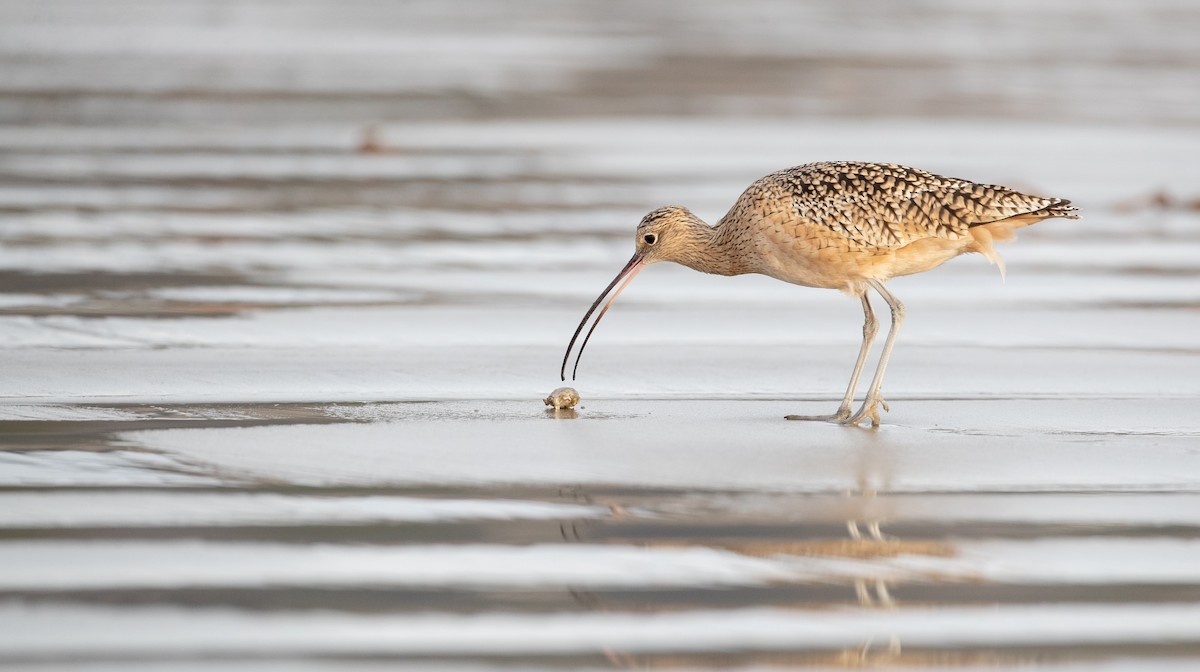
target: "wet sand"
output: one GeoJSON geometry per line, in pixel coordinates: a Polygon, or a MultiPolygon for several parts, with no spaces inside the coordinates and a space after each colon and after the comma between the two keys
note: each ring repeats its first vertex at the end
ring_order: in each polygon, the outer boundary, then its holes
{"type": "Polygon", "coordinates": [[[184,669],[196,658],[260,670],[291,664],[367,670],[388,661],[455,669],[518,665],[539,668],[915,665],[950,666],[1105,665],[1184,669],[1197,656],[1200,618],[1200,457],[1194,433],[1164,429],[1191,409],[1191,400],[913,400],[903,402],[908,420],[871,431],[781,421],[793,401],[608,400],[570,414],[541,411],[526,401],[25,407],[59,419],[6,421],[0,488],[0,588],[6,655],[16,669],[134,665],[184,669]],[[1098,413],[1086,431],[1059,420],[1098,413]],[[962,417],[952,426],[940,417],[949,407],[962,417]]]}
{"type": "Polygon", "coordinates": [[[1025,668],[1068,670],[1191,670],[1200,664],[1200,177],[1198,12],[1186,3],[1063,3],[1042,7],[746,2],[630,6],[619,12],[573,3],[424,5],[307,0],[295,3],[178,3],[89,9],[88,3],[0,3],[0,399],[0,665],[11,670],[299,670],[1025,668]],[[596,333],[574,384],[584,398],[576,411],[547,411],[540,400],[557,385],[562,350],[584,309],[629,256],[632,225],[650,208],[677,201],[714,222],[751,180],[782,166],[835,158],[891,161],[1073,199],[1084,218],[1040,223],[1003,250],[1008,278],[977,256],[890,285],[909,309],[884,390],[891,407],[878,431],[782,420],[835,409],[859,343],[861,311],[852,298],[757,277],[718,278],[660,265],[641,273],[596,333]]]}

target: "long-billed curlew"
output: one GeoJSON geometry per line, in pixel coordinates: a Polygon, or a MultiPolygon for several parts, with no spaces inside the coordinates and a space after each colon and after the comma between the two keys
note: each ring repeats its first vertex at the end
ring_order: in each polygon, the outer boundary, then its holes
{"type": "Polygon", "coordinates": [[[786,416],[794,420],[831,420],[855,426],[868,419],[879,426],[882,380],[905,312],[903,304],[883,285],[888,279],[929,270],[962,253],[978,252],[1005,270],[991,243],[1014,238],[1014,230],[1052,217],[1077,218],[1068,200],[1024,194],[1002,186],[980,184],[894,164],[855,162],[824,162],[798,166],[767,175],[753,183],[713,228],[682,206],[667,206],[648,213],[637,226],[633,257],[590,307],[572,336],[560,371],[564,381],[568,358],[581,331],[602,300],[620,283],[591,326],[578,352],[573,375],[592,332],[622,290],[645,265],[661,261],[676,262],[702,272],[724,275],[759,273],[802,286],[839,289],[859,298],[864,312],[863,341],[844,397],[836,413],[829,416],[786,416]],[[891,326],[865,399],[858,411],[850,413],[859,378],[879,326],[866,291],[872,287],[891,308],[891,326]]]}

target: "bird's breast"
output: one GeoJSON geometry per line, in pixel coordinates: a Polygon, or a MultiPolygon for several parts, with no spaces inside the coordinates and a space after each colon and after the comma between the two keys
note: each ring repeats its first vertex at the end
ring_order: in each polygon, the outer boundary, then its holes
{"type": "Polygon", "coordinates": [[[816,288],[847,289],[861,284],[864,279],[874,277],[879,264],[885,262],[889,253],[855,248],[843,240],[823,235],[807,226],[766,228],[754,238],[754,256],[758,266],[752,271],[794,284],[816,288]]]}
{"type": "Polygon", "coordinates": [[[818,235],[782,237],[771,236],[759,242],[758,254],[760,261],[759,272],[790,283],[804,286],[845,290],[855,292],[869,280],[885,281],[891,278],[929,270],[966,251],[970,241],[933,238],[919,240],[899,248],[865,248],[840,238],[818,235]]]}

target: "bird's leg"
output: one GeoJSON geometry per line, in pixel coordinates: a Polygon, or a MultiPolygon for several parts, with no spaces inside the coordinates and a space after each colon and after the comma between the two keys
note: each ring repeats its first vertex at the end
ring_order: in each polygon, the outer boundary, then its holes
{"type": "Polygon", "coordinates": [[[866,291],[861,296],[864,313],[863,339],[853,372],[845,395],[836,413],[832,415],[816,416],[789,415],[784,417],[789,420],[816,420],[844,422],[849,418],[855,392],[868,355],[878,330],[878,323],[866,291]]]}
{"type": "Polygon", "coordinates": [[[838,419],[841,420],[849,417],[855,392],[868,355],[878,331],[878,322],[866,291],[864,291],[861,297],[864,314],[863,339],[853,372],[845,395],[839,407],[837,414],[838,419]]]}
{"type": "Polygon", "coordinates": [[[875,372],[864,403],[856,413],[843,422],[846,424],[857,425],[866,419],[870,419],[873,427],[880,425],[878,407],[881,403],[886,411],[888,408],[881,396],[880,390],[885,371],[898,333],[904,319],[905,311],[903,304],[877,280],[869,280],[868,283],[885,299],[891,310],[891,325],[875,372]]]}

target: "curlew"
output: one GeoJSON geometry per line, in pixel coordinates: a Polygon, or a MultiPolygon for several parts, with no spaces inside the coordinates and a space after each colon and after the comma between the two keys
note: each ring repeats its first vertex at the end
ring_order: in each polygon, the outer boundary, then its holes
{"type": "Polygon", "coordinates": [[[881,394],[882,380],[905,314],[904,306],[883,284],[891,278],[930,270],[963,253],[980,253],[1004,272],[1003,262],[993,248],[993,242],[1013,239],[1015,230],[1051,217],[1078,218],[1068,200],[1021,193],[1003,186],[981,184],[895,164],[858,162],[821,162],[790,168],[767,175],[750,185],[715,226],[708,225],[682,206],[667,206],[648,213],[636,227],[635,254],[590,307],[572,336],[563,360],[561,376],[564,381],[568,358],[585,324],[605,297],[611,295],[585,336],[576,358],[573,379],[585,346],[602,317],[637,273],[648,264],[669,260],[709,274],[730,275],[757,273],[798,285],[841,290],[860,299],[864,314],[863,339],[845,394],[836,413],[826,416],[786,416],[791,420],[828,420],[856,426],[867,420],[878,427],[880,405],[889,410],[881,394]],[[879,326],[867,293],[873,288],[890,307],[891,324],[865,399],[857,411],[851,412],[860,377],[879,326]]]}

